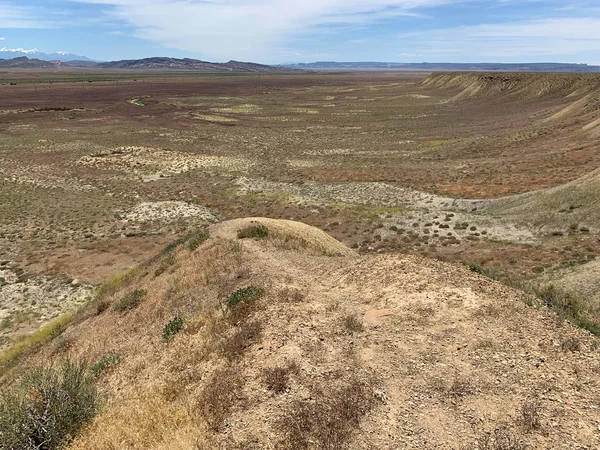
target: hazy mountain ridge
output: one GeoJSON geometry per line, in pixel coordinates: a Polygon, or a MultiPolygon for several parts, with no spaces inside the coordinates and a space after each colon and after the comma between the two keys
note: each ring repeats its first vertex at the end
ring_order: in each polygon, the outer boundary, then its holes
{"type": "Polygon", "coordinates": [[[64,53],[45,54],[32,50],[15,49],[3,52],[0,48],[0,68],[41,68],[64,67],[111,69],[158,70],[190,70],[208,72],[229,72],[252,73],[286,72],[298,70],[396,70],[400,71],[451,72],[570,72],[578,73],[600,72],[600,66],[565,63],[406,63],[384,62],[346,62],[322,61],[311,63],[295,63],[276,65],[269,65],[231,60],[225,63],[210,62],[191,58],[153,57],[139,59],[97,62],[85,57],[64,53]],[[14,54],[23,54],[15,58],[14,54]]]}
{"type": "Polygon", "coordinates": [[[11,59],[0,59],[0,68],[54,68],[59,66],[59,62],[57,61],[54,62],[44,61],[37,59],[31,59],[25,56],[11,59]]]}
{"type": "Polygon", "coordinates": [[[55,52],[48,54],[35,49],[24,49],[20,48],[12,49],[4,47],[0,49],[0,59],[12,59],[20,57],[27,57],[31,59],[37,59],[43,61],[59,61],[63,62],[78,61],[93,61],[87,57],[66,52],[55,52]]]}
{"type": "Polygon", "coordinates": [[[236,72],[260,72],[289,71],[289,69],[279,67],[247,62],[231,61],[224,63],[217,63],[187,58],[182,59],[166,57],[152,57],[143,59],[129,60],[125,60],[99,63],[94,67],[121,69],[163,69],[212,71],[219,72],[223,71],[236,72]]]}
{"type": "Polygon", "coordinates": [[[90,60],[62,61],[45,61],[40,59],[23,56],[18,58],[8,59],[0,59],[0,68],[54,68],[63,67],[109,69],[156,70],[190,70],[206,72],[224,72],[257,73],[288,72],[295,70],[278,66],[272,66],[248,62],[232,61],[225,63],[217,63],[187,58],[183,59],[164,57],[154,57],[141,59],[104,62],[95,62],[90,60]]]}
{"type": "Polygon", "coordinates": [[[600,66],[596,66],[584,64],[558,63],[426,63],[366,62],[350,62],[320,61],[319,62],[309,63],[285,64],[285,67],[301,69],[320,70],[360,69],[365,70],[407,70],[426,71],[494,71],[535,72],[600,72],[600,66]]]}

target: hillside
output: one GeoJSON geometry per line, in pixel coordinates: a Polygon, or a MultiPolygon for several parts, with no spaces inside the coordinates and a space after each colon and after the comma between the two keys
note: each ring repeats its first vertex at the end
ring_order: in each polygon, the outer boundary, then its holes
{"type": "Polygon", "coordinates": [[[487,73],[469,72],[449,73],[441,72],[432,74],[423,81],[423,85],[438,88],[455,88],[463,90],[456,98],[485,97],[505,97],[513,99],[537,99],[541,97],[560,96],[582,96],[589,93],[597,93],[600,88],[600,75],[596,74],[540,73],[487,73]]]}
{"type": "Polygon", "coordinates": [[[54,62],[43,61],[35,58],[31,59],[25,56],[20,57],[9,59],[0,59],[0,68],[55,68],[58,64],[54,62]]]}
{"type": "Polygon", "coordinates": [[[546,309],[527,306],[524,295],[457,266],[413,256],[379,255],[359,256],[321,231],[296,222],[257,218],[236,220],[213,225],[206,243],[201,235],[169,248],[147,263],[104,286],[95,300],[54,343],[33,359],[47,362],[67,357],[94,361],[105,406],[69,449],[312,448],[324,449],[447,448],[591,448],[599,444],[597,399],[600,391],[597,343],[589,334],[560,321],[546,309]],[[239,230],[263,239],[239,238],[239,230]]]}
{"type": "Polygon", "coordinates": [[[548,189],[521,194],[516,196],[482,202],[478,206],[494,214],[515,218],[532,223],[536,226],[552,231],[567,231],[571,228],[598,231],[598,225],[600,221],[600,170],[596,170],[591,173],[567,184],[548,189]]]}
{"type": "Polygon", "coordinates": [[[232,61],[225,63],[215,63],[192,59],[187,58],[183,59],[164,57],[154,57],[135,60],[126,60],[102,63],[98,63],[96,67],[108,69],[156,69],[187,70],[194,70],[208,72],[268,72],[281,71],[281,69],[275,67],[251,63],[232,61]]]}
{"type": "Polygon", "coordinates": [[[166,57],[155,57],[132,60],[125,60],[106,62],[95,62],[90,60],[46,61],[23,56],[17,58],[0,60],[0,68],[54,68],[58,67],[69,68],[118,69],[141,70],[174,70],[208,72],[262,73],[270,73],[291,72],[293,69],[247,62],[231,61],[224,63],[215,63],[186,58],[182,59],[166,57]]]}

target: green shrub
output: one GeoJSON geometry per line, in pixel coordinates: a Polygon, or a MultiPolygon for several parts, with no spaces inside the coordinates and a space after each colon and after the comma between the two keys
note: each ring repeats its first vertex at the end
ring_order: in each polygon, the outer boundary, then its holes
{"type": "Polygon", "coordinates": [[[247,319],[258,309],[259,305],[258,300],[263,296],[263,290],[255,287],[248,287],[239,290],[230,295],[227,301],[228,310],[227,321],[234,325],[238,325],[247,319]]]}
{"type": "Polygon", "coordinates": [[[91,371],[95,377],[97,377],[106,370],[111,367],[117,364],[120,360],[120,355],[116,353],[110,353],[104,355],[95,363],[91,367],[91,371]]]}
{"type": "Polygon", "coordinates": [[[114,309],[119,312],[127,311],[133,309],[138,306],[147,293],[147,290],[134,290],[119,300],[115,306],[114,309]]]}
{"type": "Polygon", "coordinates": [[[196,250],[199,246],[207,240],[208,240],[210,236],[208,232],[206,231],[201,231],[191,236],[188,245],[190,250],[192,251],[196,250]]]}
{"type": "Polygon", "coordinates": [[[165,248],[160,252],[159,257],[167,255],[171,253],[188,240],[188,236],[185,236],[174,241],[165,246],[165,248]]]}
{"type": "Polygon", "coordinates": [[[238,231],[237,236],[240,239],[248,238],[259,239],[266,239],[269,235],[269,231],[267,227],[261,224],[251,225],[244,228],[238,231]]]}
{"type": "Polygon", "coordinates": [[[74,363],[67,361],[59,369],[51,368],[43,368],[35,369],[25,376],[19,386],[0,395],[0,449],[45,449],[50,450],[62,448],[68,444],[85,424],[91,420],[97,411],[99,400],[94,378],[89,372],[84,364],[74,363]]]}
{"type": "Polygon", "coordinates": [[[227,301],[227,305],[230,309],[235,307],[242,302],[248,302],[255,301],[261,298],[264,293],[262,289],[257,287],[249,286],[250,287],[243,288],[236,291],[229,296],[227,301]]]}
{"type": "Polygon", "coordinates": [[[183,330],[184,326],[184,319],[180,317],[176,317],[170,321],[165,327],[162,336],[162,340],[165,342],[169,340],[176,334],[183,330]]]}
{"type": "Polygon", "coordinates": [[[464,262],[463,264],[471,271],[478,274],[483,275],[487,275],[487,271],[484,267],[479,264],[472,262],[464,262]]]}

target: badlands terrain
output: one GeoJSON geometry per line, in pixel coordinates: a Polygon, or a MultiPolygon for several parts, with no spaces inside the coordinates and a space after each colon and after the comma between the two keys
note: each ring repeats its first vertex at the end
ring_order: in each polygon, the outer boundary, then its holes
{"type": "Polygon", "coordinates": [[[596,448],[600,443],[597,335],[600,331],[600,200],[600,76],[592,74],[440,73],[431,75],[398,73],[212,74],[137,72],[23,72],[0,72],[0,315],[1,373],[6,385],[16,385],[27,366],[49,365],[65,358],[93,363],[103,407],[75,440],[69,439],[72,448],[474,448],[596,448]]]}

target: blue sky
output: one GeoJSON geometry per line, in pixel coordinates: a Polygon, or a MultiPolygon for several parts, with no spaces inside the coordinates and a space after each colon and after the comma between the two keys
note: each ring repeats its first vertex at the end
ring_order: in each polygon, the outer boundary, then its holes
{"type": "Polygon", "coordinates": [[[354,61],[447,62],[524,62],[549,61],[600,64],[600,0],[592,0],[250,0],[0,0],[0,48],[36,48],[44,52],[67,51],[100,60],[108,60],[154,56],[192,57],[214,61],[243,60],[267,63],[306,62],[321,60],[354,61]]]}

